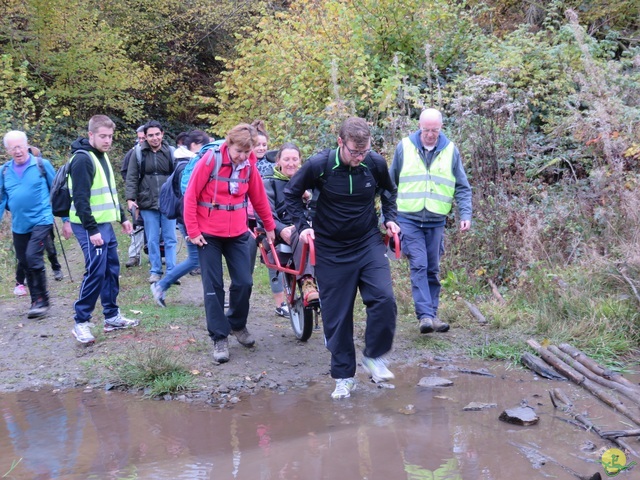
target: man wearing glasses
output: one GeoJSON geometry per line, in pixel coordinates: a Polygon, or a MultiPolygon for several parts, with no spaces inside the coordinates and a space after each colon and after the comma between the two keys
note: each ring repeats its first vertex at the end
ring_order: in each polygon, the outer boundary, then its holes
{"type": "Polygon", "coordinates": [[[375,205],[375,196],[380,195],[385,227],[395,233],[401,231],[396,223],[396,188],[391,179],[385,159],[377,153],[372,151],[369,126],[364,119],[353,117],[344,121],[340,129],[336,149],[327,149],[311,157],[291,179],[285,189],[286,211],[290,213],[302,241],[308,244],[309,238],[314,239],[316,251],[316,274],[322,308],[323,324],[326,345],[331,353],[331,375],[337,382],[332,394],[333,399],[346,398],[355,389],[356,353],[353,341],[353,308],[358,289],[366,308],[366,328],[362,365],[376,383],[394,379],[383,357],[391,350],[395,328],[397,310],[386,251],[379,228],[375,205]],[[302,198],[307,189],[314,189],[315,207],[312,226],[307,219],[302,198]]]}
{"type": "Polygon", "coordinates": [[[449,325],[437,317],[440,291],[439,272],[440,257],[443,251],[442,245],[446,219],[455,198],[460,218],[460,231],[469,230],[472,216],[472,194],[457,147],[447,137],[441,130],[443,123],[441,112],[430,107],[422,112],[419,119],[419,130],[406,137],[397,145],[390,171],[391,175],[398,187],[398,223],[402,229],[402,250],[409,260],[412,289],[415,310],[421,333],[444,332],[449,331],[449,325]]]}
{"type": "Polygon", "coordinates": [[[42,171],[37,159],[30,153],[26,134],[21,131],[9,131],[3,139],[5,149],[12,159],[0,168],[0,222],[6,209],[12,213],[12,226],[13,242],[19,264],[24,267],[31,300],[31,307],[28,312],[28,318],[39,318],[45,315],[50,308],[44,259],[45,244],[51,235],[54,221],[49,196],[49,186],[53,182],[55,171],[49,160],[41,159],[42,171]]]}

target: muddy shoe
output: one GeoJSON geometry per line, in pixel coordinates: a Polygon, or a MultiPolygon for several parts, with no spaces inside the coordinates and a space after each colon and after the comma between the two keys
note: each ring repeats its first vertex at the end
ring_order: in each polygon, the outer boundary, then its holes
{"type": "Polygon", "coordinates": [[[72,328],[72,333],[79,343],[91,343],[95,342],[95,338],[92,334],[90,329],[91,325],[89,322],[85,322],[81,323],[76,323],[73,329],[72,328]]]}
{"type": "Polygon", "coordinates": [[[317,289],[313,277],[308,276],[303,278],[301,288],[304,300],[306,304],[319,300],[319,294],[317,289]]]}
{"type": "Polygon", "coordinates": [[[39,318],[45,315],[49,310],[49,303],[41,298],[38,299],[38,300],[32,303],[31,307],[28,312],[27,317],[30,319],[39,318]]]}
{"type": "Polygon", "coordinates": [[[218,340],[214,340],[214,352],[213,356],[215,361],[219,363],[225,363],[229,361],[229,357],[228,338],[218,340]]]}
{"type": "Polygon", "coordinates": [[[336,379],[336,386],[334,390],[330,396],[334,399],[341,399],[350,397],[350,393],[356,388],[356,380],[352,377],[350,378],[336,379]]]}
{"type": "Polygon", "coordinates": [[[445,323],[438,318],[436,316],[433,320],[433,328],[435,332],[441,332],[439,333],[447,332],[450,328],[449,324],[445,323]]]}
{"type": "Polygon", "coordinates": [[[280,306],[275,308],[275,313],[280,316],[283,317],[289,317],[290,313],[289,314],[289,309],[286,302],[282,302],[280,306]]]}
{"type": "Polygon", "coordinates": [[[419,320],[419,325],[420,333],[424,334],[433,332],[434,330],[434,321],[432,318],[428,317],[424,317],[419,320]]]}
{"type": "Polygon", "coordinates": [[[130,328],[139,325],[139,320],[128,319],[119,313],[117,316],[104,320],[104,332],[109,332],[114,330],[130,328]]]}
{"type": "Polygon", "coordinates": [[[62,270],[53,270],[54,277],[55,281],[62,281],[64,277],[62,270]]]}
{"type": "Polygon", "coordinates": [[[141,261],[140,257],[130,257],[128,261],[124,264],[127,268],[136,267],[141,265],[141,261]]]}
{"type": "Polygon", "coordinates": [[[242,329],[237,331],[232,331],[232,333],[237,339],[240,344],[246,347],[250,347],[254,346],[255,342],[254,338],[251,335],[248,331],[246,327],[242,329]]]}
{"type": "Polygon", "coordinates": [[[362,365],[366,371],[370,374],[372,379],[375,383],[379,383],[394,379],[395,377],[393,373],[386,367],[386,362],[382,357],[376,358],[363,357],[362,365]]]}

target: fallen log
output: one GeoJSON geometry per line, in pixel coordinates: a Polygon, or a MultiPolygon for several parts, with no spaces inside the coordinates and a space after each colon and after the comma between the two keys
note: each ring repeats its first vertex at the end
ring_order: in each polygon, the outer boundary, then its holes
{"type": "Polygon", "coordinates": [[[479,323],[484,324],[488,323],[488,322],[484,316],[480,311],[477,306],[468,301],[463,299],[463,301],[469,310],[471,314],[479,323]]]}
{"type": "Polygon", "coordinates": [[[539,358],[529,352],[525,352],[521,357],[521,361],[524,365],[537,374],[542,377],[553,380],[566,380],[568,379],[559,374],[552,368],[546,363],[539,358]]]}
{"type": "Polygon", "coordinates": [[[602,388],[568,365],[547,349],[543,347],[535,340],[529,339],[526,343],[533,348],[544,360],[555,368],[561,373],[566,376],[576,384],[581,386],[605,403],[630,419],[639,426],[640,424],[640,414],[636,413],[628,408],[614,396],[608,392],[604,391],[602,388]]]}
{"type": "Polygon", "coordinates": [[[633,430],[621,430],[605,431],[601,432],[603,437],[611,438],[626,437],[631,437],[636,436],[640,437],[640,429],[635,429],[633,430]]]}
{"type": "Polygon", "coordinates": [[[573,406],[566,395],[559,389],[554,389],[548,392],[550,396],[551,401],[555,408],[559,408],[578,422],[587,430],[592,431],[602,438],[611,442],[631,454],[639,458],[640,458],[639,454],[625,441],[619,438],[605,436],[603,431],[589,420],[585,415],[577,414],[573,411],[573,406]]]}
{"type": "Polygon", "coordinates": [[[571,356],[597,375],[607,379],[637,390],[638,397],[640,395],[640,388],[620,374],[612,371],[601,366],[577,348],[565,343],[559,345],[559,349],[571,356]]]}
{"type": "Polygon", "coordinates": [[[505,299],[504,298],[499,291],[499,290],[496,284],[489,278],[487,278],[487,280],[491,288],[493,294],[496,299],[501,305],[505,305],[506,303],[505,299]]]}
{"type": "Polygon", "coordinates": [[[633,389],[607,379],[595,374],[589,369],[569,355],[559,349],[555,346],[551,345],[547,349],[557,356],[564,362],[589,379],[601,385],[620,393],[636,404],[640,407],[640,394],[633,389]]]}

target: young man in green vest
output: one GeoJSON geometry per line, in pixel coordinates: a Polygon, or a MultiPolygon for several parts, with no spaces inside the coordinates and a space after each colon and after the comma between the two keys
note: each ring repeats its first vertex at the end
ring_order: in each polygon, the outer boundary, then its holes
{"type": "Polygon", "coordinates": [[[85,272],[81,286],[78,300],[74,303],[75,315],[75,325],[72,333],[80,343],[92,343],[96,340],[90,329],[90,319],[99,297],[103,308],[105,332],[135,326],[139,322],[125,318],[121,313],[117,304],[120,268],[117,249],[117,240],[111,222],[120,222],[124,233],[131,234],[132,226],[126,218],[122,207],[119,202],[113,170],[106,152],[111,148],[115,123],[106,115],[96,115],[89,120],[88,139],[81,137],[72,144],[72,154],[68,183],[72,201],[69,217],[70,221],[64,224],[63,233],[67,239],[75,235],[83,252],[85,260],[85,272]]]}
{"type": "Polygon", "coordinates": [[[401,226],[402,252],[409,258],[413,301],[421,333],[449,331],[449,325],[437,317],[440,291],[439,268],[445,223],[455,198],[460,218],[460,231],[469,230],[472,216],[472,192],[464,170],[458,149],[441,130],[443,125],[442,116],[438,110],[430,108],[420,113],[419,130],[404,138],[397,146],[390,171],[391,175],[398,187],[397,205],[398,209],[397,223],[401,226]]]}

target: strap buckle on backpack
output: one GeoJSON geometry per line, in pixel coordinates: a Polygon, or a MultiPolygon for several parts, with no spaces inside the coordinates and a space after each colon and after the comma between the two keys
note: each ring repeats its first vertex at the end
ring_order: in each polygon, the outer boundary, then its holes
{"type": "Polygon", "coordinates": [[[248,202],[245,200],[244,202],[236,204],[230,205],[224,205],[216,204],[200,201],[197,202],[199,206],[203,206],[207,208],[211,211],[212,210],[219,210],[232,211],[239,210],[248,206],[248,202]]]}

